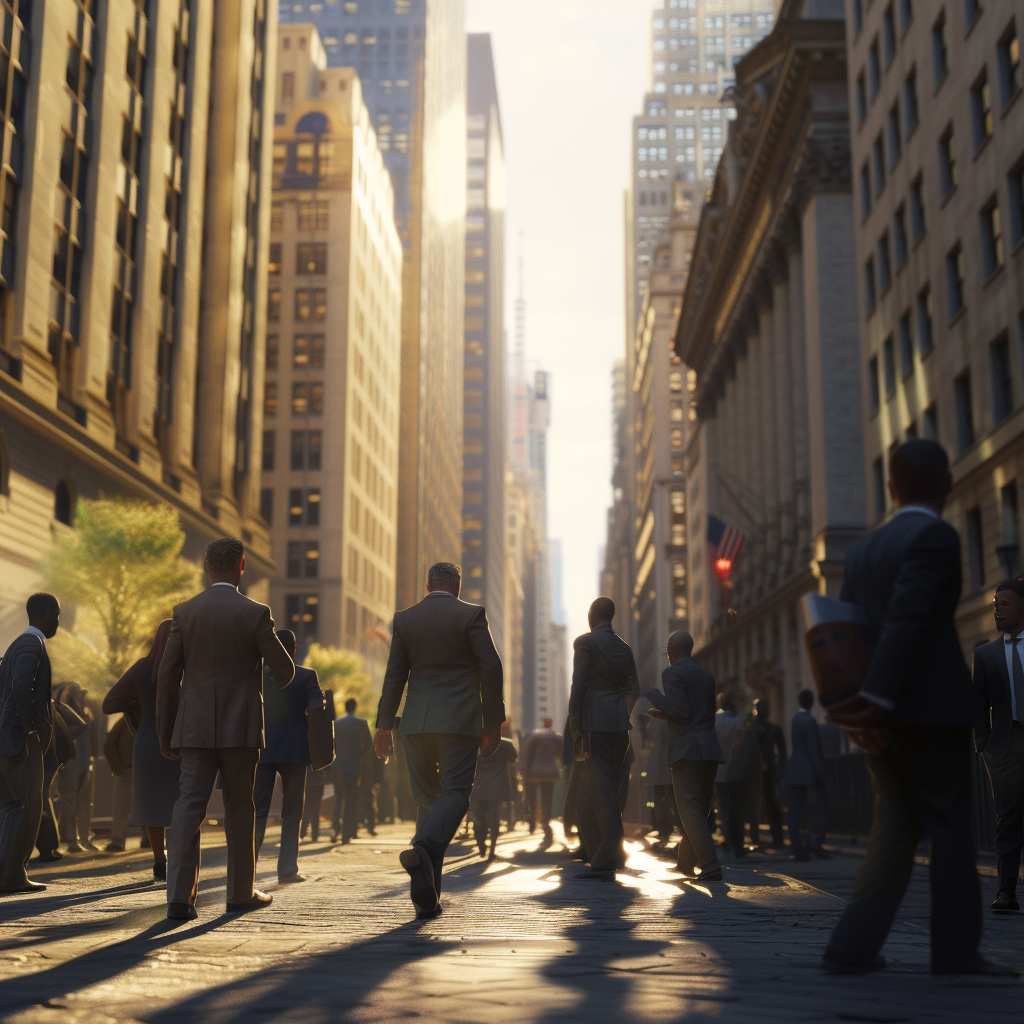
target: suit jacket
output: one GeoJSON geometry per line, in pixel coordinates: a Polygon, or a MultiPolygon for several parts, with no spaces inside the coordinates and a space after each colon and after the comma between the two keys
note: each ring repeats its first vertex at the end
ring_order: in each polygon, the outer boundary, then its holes
{"type": "Polygon", "coordinates": [[[336,719],[335,726],[335,740],[336,758],[332,768],[337,774],[359,774],[362,757],[373,744],[367,721],[352,714],[347,714],[336,719]]]}
{"type": "Polygon", "coordinates": [[[211,748],[245,747],[258,749],[264,746],[263,682],[262,665],[265,658],[272,671],[277,687],[283,689],[293,678],[295,665],[276,635],[269,607],[244,597],[235,587],[215,585],[173,609],[172,626],[158,672],[156,716],[158,737],[169,739],[172,748],[190,747],[211,748]]]}
{"type": "Polygon", "coordinates": [[[684,760],[704,760],[722,763],[726,760],[716,732],[716,691],[713,675],[689,657],[683,657],[663,670],[662,683],[669,716],[668,722],[671,735],[668,753],[669,765],[684,760]]]}
{"type": "Polygon", "coordinates": [[[861,606],[877,639],[861,692],[892,702],[895,708],[887,718],[891,723],[930,725],[975,725],[977,720],[970,679],[953,620],[961,590],[961,563],[959,534],[950,524],[919,511],[907,511],[894,516],[889,522],[859,539],[850,550],[846,561],[841,598],[861,606]]]}
{"type": "Polygon", "coordinates": [[[553,781],[558,779],[560,774],[557,760],[563,753],[563,736],[551,729],[535,729],[527,735],[523,744],[521,767],[524,779],[528,781],[553,781]]]}
{"type": "Polygon", "coordinates": [[[307,711],[324,707],[324,696],[315,670],[296,665],[294,679],[281,691],[273,682],[271,669],[265,665],[263,671],[263,694],[266,741],[259,760],[269,763],[310,763],[309,734],[307,711]]]}
{"type": "Polygon", "coordinates": [[[760,770],[760,751],[754,726],[754,719],[752,715],[743,715],[721,710],[715,714],[715,730],[724,756],[716,775],[716,782],[752,782],[758,777],[760,770]]]}
{"type": "Polygon", "coordinates": [[[403,734],[444,733],[480,737],[483,727],[499,726],[505,719],[502,663],[490,636],[484,607],[466,603],[442,591],[434,591],[415,605],[394,615],[392,643],[377,714],[377,728],[392,729],[407,683],[408,690],[400,727],[403,734]]]}
{"type": "Polygon", "coordinates": [[[0,756],[14,756],[24,748],[27,733],[37,730],[45,751],[53,731],[50,718],[51,669],[44,642],[34,633],[24,632],[14,639],[7,650],[0,665],[0,756]]]}
{"type": "Polygon", "coordinates": [[[471,796],[471,802],[491,801],[506,802],[512,800],[512,793],[510,777],[510,768],[517,760],[518,755],[515,747],[511,740],[502,737],[497,750],[489,757],[478,756],[476,774],[471,796]]]}
{"type": "Polygon", "coordinates": [[[639,696],[639,684],[633,656],[629,645],[616,634],[610,625],[602,625],[574,640],[574,661],[569,703],[569,714],[573,733],[590,731],[607,732],[627,731],[631,730],[630,715],[639,696]]]}
{"type": "Polygon", "coordinates": [[[787,749],[783,729],[776,723],[757,718],[754,723],[765,771],[774,779],[777,774],[777,766],[784,767],[787,759],[787,749]]]}
{"type": "MultiPolygon", "coordinates": [[[[973,663],[973,685],[980,714],[979,721],[975,728],[975,741],[977,750],[997,759],[1006,755],[1011,743],[1013,723],[1011,697],[1011,683],[1006,661],[1005,642],[1001,634],[996,640],[975,649],[973,663]]],[[[1024,716],[1024,708],[1018,708],[1018,714],[1024,716]]]]}
{"type": "Polygon", "coordinates": [[[809,711],[798,711],[794,716],[791,727],[792,752],[783,773],[783,782],[788,785],[813,785],[823,782],[825,778],[825,762],[818,723],[809,711]]]}

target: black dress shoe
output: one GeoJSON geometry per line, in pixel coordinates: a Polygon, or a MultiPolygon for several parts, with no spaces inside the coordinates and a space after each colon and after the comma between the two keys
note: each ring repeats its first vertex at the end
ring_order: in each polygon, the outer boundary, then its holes
{"type": "Polygon", "coordinates": [[[418,912],[432,913],[438,905],[438,898],[432,862],[425,848],[417,845],[403,851],[399,856],[400,863],[410,876],[410,897],[418,912]]]}
{"type": "Polygon", "coordinates": [[[59,850],[56,850],[45,853],[40,853],[34,860],[42,863],[55,862],[63,859],[63,855],[59,850]]]}
{"type": "Polygon", "coordinates": [[[723,881],[723,873],[720,867],[719,869],[700,873],[695,880],[700,883],[723,881]]]}
{"type": "Polygon", "coordinates": [[[439,901],[432,911],[417,910],[416,915],[416,920],[426,920],[435,918],[441,916],[442,912],[442,905],[439,901]]]}
{"type": "Polygon", "coordinates": [[[254,890],[254,894],[250,900],[245,902],[226,902],[226,913],[245,913],[257,910],[270,905],[273,900],[272,896],[259,890],[254,890]]]}
{"type": "Polygon", "coordinates": [[[994,912],[999,913],[1020,913],[1020,906],[1015,896],[1001,891],[997,896],[990,909],[994,912]]]}
{"type": "Polygon", "coordinates": [[[877,955],[870,960],[859,962],[850,962],[834,960],[826,956],[821,959],[821,968],[829,974],[840,975],[858,975],[879,972],[886,968],[887,962],[885,956],[877,955]]]}
{"type": "Polygon", "coordinates": [[[26,880],[25,884],[9,888],[0,889],[0,895],[8,895],[34,893],[44,891],[48,888],[45,884],[34,882],[30,880],[26,880]]]}
{"type": "Polygon", "coordinates": [[[1021,978],[1021,972],[1006,965],[990,961],[977,954],[974,959],[965,965],[939,969],[932,967],[932,974],[943,975],[972,975],[1007,978],[1021,978]]]}
{"type": "Polygon", "coordinates": [[[104,848],[105,852],[125,852],[125,846],[121,843],[111,842],[104,848]]]}
{"type": "Polygon", "coordinates": [[[195,907],[187,903],[171,902],[167,906],[167,918],[170,920],[193,920],[197,918],[197,913],[195,907]]]}
{"type": "Polygon", "coordinates": [[[167,878],[167,868],[166,861],[162,863],[154,863],[153,868],[153,872],[154,880],[166,882],[167,878]]]}

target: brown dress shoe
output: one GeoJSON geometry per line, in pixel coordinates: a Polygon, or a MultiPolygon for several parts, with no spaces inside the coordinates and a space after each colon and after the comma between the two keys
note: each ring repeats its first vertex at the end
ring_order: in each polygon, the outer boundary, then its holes
{"type": "Polygon", "coordinates": [[[259,890],[255,890],[251,900],[244,902],[227,902],[226,907],[226,913],[245,913],[260,909],[271,904],[273,900],[272,896],[259,890]]]}

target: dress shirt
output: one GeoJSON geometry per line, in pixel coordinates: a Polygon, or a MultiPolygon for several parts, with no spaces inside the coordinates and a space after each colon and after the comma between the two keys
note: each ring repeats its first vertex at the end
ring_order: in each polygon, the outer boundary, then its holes
{"type": "Polygon", "coordinates": [[[1024,632],[1015,638],[1011,637],[1010,634],[1003,634],[1006,661],[1010,686],[1011,706],[1012,721],[1019,721],[1016,703],[1014,680],[1013,651],[1015,647],[1022,659],[1022,666],[1024,666],[1024,655],[1021,651],[1021,646],[1024,641],[1024,632]]]}
{"type": "Polygon", "coordinates": [[[44,652],[46,649],[46,638],[44,632],[29,624],[24,631],[24,633],[32,634],[38,637],[42,641],[44,652]]]}
{"type": "Polygon", "coordinates": [[[221,581],[212,584],[211,586],[221,586],[230,587],[237,591],[237,585],[225,581],[221,581]]]}
{"type": "Polygon", "coordinates": [[[939,519],[942,517],[932,508],[925,505],[915,503],[911,503],[900,507],[894,512],[894,516],[905,513],[914,512],[919,512],[925,514],[934,519],[939,519]]]}

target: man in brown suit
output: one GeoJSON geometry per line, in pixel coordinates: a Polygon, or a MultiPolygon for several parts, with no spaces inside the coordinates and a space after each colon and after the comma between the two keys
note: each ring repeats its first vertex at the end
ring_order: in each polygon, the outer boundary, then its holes
{"type": "Polygon", "coordinates": [[[168,836],[168,919],[194,919],[200,861],[200,833],[218,771],[222,779],[228,859],[227,878],[227,912],[242,912],[270,904],[272,897],[254,889],[255,862],[254,845],[255,812],[253,790],[260,749],[264,746],[263,683],[262,665],[265,658],[280,690],[294,677],[294,663],[276,635],[269,607],[242,596],[237,589],[244,567],[244,549],[241,541],[224,538],[209,544],[204,564],[212,586],[174,609],[171,629],[159,670],[156,718],[161,751],[165,757],[182,760],[180,790],[168,836]]]}

